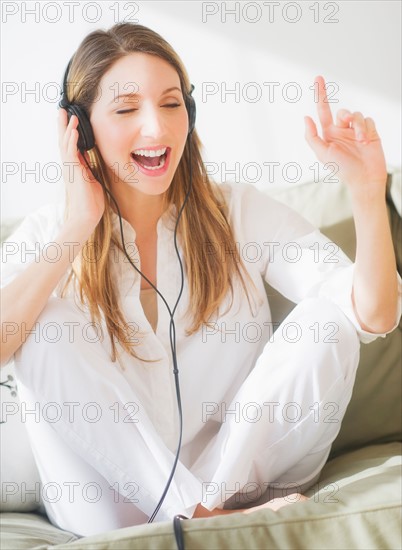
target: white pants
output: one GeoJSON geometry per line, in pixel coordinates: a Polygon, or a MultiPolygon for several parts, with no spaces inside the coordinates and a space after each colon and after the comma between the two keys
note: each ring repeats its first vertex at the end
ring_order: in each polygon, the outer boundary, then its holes
{"type": "MultiPolygon", "coordinates": [[[[197,503],[209,508],[240,505],[260,498],[267,489],[276,488],[289,492],[302,491],[314,483],[326,461],[351,397],[359,356],[360,344],[355,328],[339,308],[327,299],[306,299],[298,304],[266,345],[254,368],[226,409],[225,419],[200,456],[188,467],[179,461],[173,482],[157,519],[164,520],[178,513],[191,513],[197,503]],[[320,335],[322,327],[329,329],[320,335]]],[[[139,402],[134,390],[111,361],[105,348],[86,339],[70,341],[65,332],[56,343],[30,335],[16,354],[16,373],[20,397],[34,413],[27,415],[27,426],[43,485],[42,496],[50,521],[62,528],[84,536],[146,522],[159,500],[170,472],[174,454],[166,448],[143,411],[134,423],[121,420],[128,415],[122,406],[129,402],[139,402]]],[[[38,318],[41,327],[48,323],[88,323],[87,319],[71,301],[52,297],[38,318]]]]}

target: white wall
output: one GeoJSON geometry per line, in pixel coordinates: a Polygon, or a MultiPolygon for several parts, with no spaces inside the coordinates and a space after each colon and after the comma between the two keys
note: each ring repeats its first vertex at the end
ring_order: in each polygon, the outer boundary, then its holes
{"type": "MultiPolygon", "coordinates": [[[[2,220],[7,221],[23,215],[45,203],[62,199],[64,186],[55,167],[60,162],[56,129],[57,105],[56,92],[67,62],[84,36],[96,28],[107,28],[115,22],[117,5],[120,20],[132,17],[162,34],[175,48],[186,64],[190,77],[196,88],[194,94],[197,104],[197,128],[205,147],[205,161],[216,167],[215,180],[225,180],[224,165],[233,170],[237,161],[242,181],[252,181],[261,188],[278,187],[297,174],[291,169],[283,179],[281,171],[290,162],[301,166],[300,182],[313,179],[310,167],[316,159],[305,141],[303,115],[308,114],[318,120],[311,86],[316,75],[322,74],[327,81],[336,83],[337,89],[331,109],[345,108],[362,111],[364,115],[373,117],[382,138],[388,166],[401,166],[401,115],[400,96],[401,58],[400,1],[360,1],[336,2],[282,2],[276,7],[273,2],[201,2],[195,1],[79,2],[2,2],[2,74],[3,84],[1,137],[2,141],[2,220]],[[281,93],[289,82],[296,82],[302,94],[301,99],[293,103],[284,99],[281,93]],[[275,183],[269,183],[266,162],[279,162],[275,183]],[[239,103],[233,95],[221,96],[223,89],[233,89],[237,81],[240,92],[239,103]],[[271,104],[265,82],[279,82],[271,104]],[[207,86],[214,87],[219,92],[208,97],[205,92],[207,86]],[[25,94],[25,89],[36,89],[39,96],[25,94]],[[252,101],[257,90],[262,94],[258,101],[252,101]],[[224,12],[231,9],[237,10],[236,16],[224,12]],[[296,19],[299,10],[300,19],[292,23],[284,19],[296,19]],[[25,172],[34,169],[36,162],[38,174],[25,172]],[[325,17],[339,22],[323,22],[325,17]],[[274,8],[273,20],[268,19],[274,8]]],[[[232,172],[227,179],[237,179],[232,172]]]]}

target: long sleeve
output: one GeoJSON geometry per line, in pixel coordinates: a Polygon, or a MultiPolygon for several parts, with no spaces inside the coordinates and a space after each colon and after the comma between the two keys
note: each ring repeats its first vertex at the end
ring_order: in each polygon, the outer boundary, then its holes
{"type": "Polygon", "coordinates": [[[361,342],[368,343],[380,336],[384,337],[398,325],[402,309],[402,280],[398,273],[399,295],[397,315],[393,329],[384,333],[371,333],[362,328],[354,313],[352,301],[353,274],[355,265],[339,247],[295,211],[250,185],[242,185],[233,191],[232,199],[242,211],[239,215],[240,223],[237,228],[242,244],[242,259],[247,264],[250,260],[250,254],[254,253],[253,259],[257,258],[255,251],[258,250],[258,266],[265,281],[287,298],[296,303],[308,297],[326,297],[337,305],[355,326],[361,342]]]}
{"type": "Polygon", "coordinates": [[[58,250],[56,244],[52,242],[56,237],[61,223],[64,210],[63,203],[57,204],[47,204],[33,211],[27,215],[2,244],[1,251],[1,287],[7,286],[15,278],[27,268],[30,263],[37,262],[42,257],[46,259],[50,262],[57,259],[58,250]]]}

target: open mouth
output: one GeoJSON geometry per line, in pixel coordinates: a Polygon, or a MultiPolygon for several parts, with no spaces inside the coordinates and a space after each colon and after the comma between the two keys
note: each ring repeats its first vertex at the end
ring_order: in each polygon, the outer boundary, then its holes
{"type": "Polygon", "coordinates": [[[151,150],[141,149],[131,153],[131,156],[136,163],[141,166],[147,170],[155,171],[163,168],[166,162],[167,157],[170,149],[165,147],[158,150],[151,150]]]}

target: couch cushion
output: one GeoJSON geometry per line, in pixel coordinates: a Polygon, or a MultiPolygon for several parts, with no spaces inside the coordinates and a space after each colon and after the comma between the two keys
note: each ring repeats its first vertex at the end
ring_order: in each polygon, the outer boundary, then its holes
{"type": "Polygon", "coordinates": [[[280,184],[271,187],[266,190],[267,194],[297,211],[312,224],[317,227],[333,225],[352,216],[352,205],[347,186],[338,181],[309,181],[293,186],[284,186],[280,184]]]}
{"type": "MultiPolygon", "coordinates": [[[[263,510],[249,514],[236,513],[213,518],[183,521],[185,549],[203,549],[207,548],[222,549],[316,549],[363,548],[367,549],[388,548],[399,548],[401,538],[400,523],[402,482],[401,475],[401,458],[402,446],[399,442],[363,448],[336,458],[327,463],[322,472],[319,482],[306,493],[310,500],[285,506],[278,511],[263,510]]],[[[60,550],[91,549],[101,550],[146,549],[159,550],[176,549],[171,521],[150,525],[143,525],[121,529],[94,536],[82,538],[74,542],[49,547],[60,550]]]]}
{"type": "Polygon", "coordinates": [[[360,361],[354,386],[353,394],[342,423],[341,429],[333,444],[330,457],[335,456],[347,450],[356,449],[366,444],[402,440],[401,400],[402,372],[400,367],[401,355],[401,330],[399,327],[384,339],[379,339],[369,344],[362,345],[360,361]]]}
{"type": "Polygon", "coordinates": [[[79,538],[75,535],[59,529],[51,524],[46,518],[38,514],[12,512],[14,513],[0,513],[0,521],[1,549],[7,549],[20,550],[38,548],[46,548],[50,545],[64,544],[79,538]]]}

